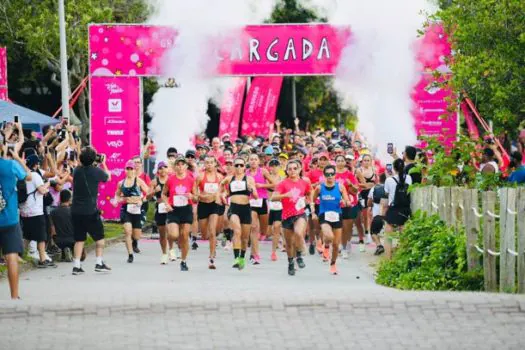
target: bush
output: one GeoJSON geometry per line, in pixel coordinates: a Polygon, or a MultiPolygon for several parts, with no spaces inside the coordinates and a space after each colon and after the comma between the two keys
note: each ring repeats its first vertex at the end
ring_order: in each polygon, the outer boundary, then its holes
{"type": "Polygon", "coordinates": [[[483,289],[483,275],[481,271],[467,271],[466,254],[466,239],[463,231],[456,233],[454,228],[448,227],[437,215],[429,216],[425,213],[417,212],[412,219],[408,221],[399,238],[399,246],[393,256],[392,260],[386,260],[381,263],[378,271],[377,282],[386,286],[407,290],[474,290],[478,291],[483,289]]]}

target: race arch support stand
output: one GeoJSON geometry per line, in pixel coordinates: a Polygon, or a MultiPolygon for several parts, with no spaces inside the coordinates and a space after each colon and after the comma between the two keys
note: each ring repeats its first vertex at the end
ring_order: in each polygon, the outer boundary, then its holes
{"type": "MultiPolygon", "coordinates": [[[[173,27],[126,24],[91,24],[89,28],[89,60],[91,115],[91,141],[98,151],[108,154],[108,165],[112,173],[112,181],[101,189],[99,203],[105,219],[118,219],[118,210],[112,207],[108,200],[114,195],[117,182],[124,177],[124,165],[127,160],[140,153],[142,109],[141,77],[165,76],[161,64],[164,54],[169,50],[176,48],[177,30],[173,27]]],[[[230,35],[222,33],[220,37],[210,39],[210,53],[205,57],[217,57],[217,75],[228,76],[334,76],[339,64],[343,50],[352,37],[350,28],[320,23],[307,24],[252,25],[232,31],[230,35]]],[[[432,105],[422,106],[426,99],[419,93],[414,93],[413,98],[419,107],[418,114],[414,115],[416,127],[419,131],[429,126],[436,126],[430,120],[432,110],[443,109],[432,105]],[[424,122],[419,121],[424,117],[424,122]]]]}

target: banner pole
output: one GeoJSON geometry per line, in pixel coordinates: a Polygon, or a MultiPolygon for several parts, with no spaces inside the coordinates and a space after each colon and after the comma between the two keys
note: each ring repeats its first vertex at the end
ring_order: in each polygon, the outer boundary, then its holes
{"type": "Polygon", "coordinates": [[[61,88],[62,110],[62,120],[67,120],[68,123],[70,118],[69,101],[69,87],[68,76],[67,57],[66,34],[65,12],[64,5],[64,0],[59,0],[59,22],[60,44],[60,57],[61,79],[61,88]]]}
{"type": "Polygon", "coordinates": [[[292,77],[292,115],[294,120],[294,122],[297,117],[297,111],[296,94],[296,84],[295,77],[292,77]]]}

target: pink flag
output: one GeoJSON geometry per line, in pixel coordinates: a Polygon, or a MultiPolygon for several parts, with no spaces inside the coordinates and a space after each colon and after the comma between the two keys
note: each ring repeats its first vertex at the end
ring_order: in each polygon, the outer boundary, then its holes
{"type": "Polygon", "coordinates": [[[242,106],[242,102],[244,97],[247,78],[243,77],[239,78],[234,78],[232,85],[226,92],[222,102],[220,118],[219,135],[221,137],[225,134],[229,134],[232,140],[238,138],[238,131],[242,106]]]}
{"type": "Polygon", "coordinates": [[[471,112],[468,106],[465,102],[461,102],[461,110],[464,116],[469,134],[472,139],[475,140],[479,139],[480,135],[479,136],[479,131],[473,119],[472,113],[471,112]]]}
{"type": "Polygon", "coordinates": [[[8,101],[8,90],[7,69],[7,55],[6,48],[4,47],[0,47],[0,100],[3,100],[8,101]]]}
{"type": "Polygon", "coordinates": [[[258,77],[253,79],[245,104],[243,115],[242,131],[242,135],[267,136],[269,128],[275,119],[275,114],[278,98],[282,84],[283,77],[258,77]]]}

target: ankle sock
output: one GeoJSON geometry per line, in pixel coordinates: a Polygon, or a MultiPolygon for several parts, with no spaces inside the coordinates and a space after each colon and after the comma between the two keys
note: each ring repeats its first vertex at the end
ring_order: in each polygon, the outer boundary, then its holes
{"type": "Polygon", "coordinates": [[[245,258],[246,252],[246,250],[241,250],[240,252],[240,256],[241,258],[245,258]]]}
{"type": "Polygon", "coordinates": [[[103,264],[103,260],[102,256],[99,257],[98,255],[96,258],[96,263],[97,265],[101,265],[103,264]]]}
{"type": "Polygon", "coordinates": [[[73,262],[75,268],[80,268],[81,266],[80,259],[74,259],[73,262]]]}
{"type": "Polygon", "coordinates": [[[234,258],[238,258],[240,254],[240,249],[236,249],[232,250],[234,251],[234,258]]]}

